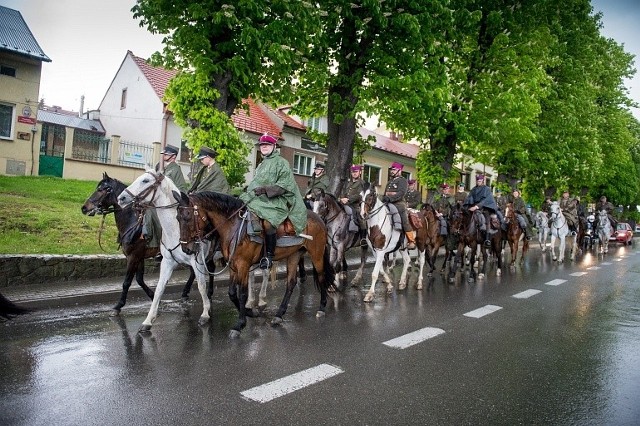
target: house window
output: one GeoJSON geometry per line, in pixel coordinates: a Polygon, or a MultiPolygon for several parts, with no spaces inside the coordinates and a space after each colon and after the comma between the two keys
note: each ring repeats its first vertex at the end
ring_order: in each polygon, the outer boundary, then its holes
{"type": "Polygon", "coordinates": [[[304,124],[309,128],[316,131],[320,132],[321,131],[320,126],[320,120],[319,116],[314,118],[310,118],[306,120],[304,124]]]}
{"type": "Polygon", "coordinates": [[[311,172],[312,162],[313,158],[311,157],[295,153],[293,161],[293,173],[306,176],[310,176],[311,172]]]}
{"type": "Polygon", "coordinates": [[[42,126],[41,136],[40,155],[61,157],[64,156],[65,143],[66,137],[66,131],[64,126],[48,123],[43,123],[42,126]]]}
{"type": "Polygon", "coordinates": [[[122,89],[121,98],[121,103],[120,108],[122,109],[126,108],[127,96],[127,88],[123,88],[125,89],[122,89]]]}
{"type": "Polygon", "coordinates": [[[381,184],[380,176],[381,172],[381,168],[372,166],[364,165],[363,179],[373,185],[378,186],[381,184]]]}
{"type": "Polygon", "coordinates": [[[3,65],[1,65],[0,68],[0,74],[12,77],[16,77],[16,70],[15,68],[3,65]]]}
{"type": "Polygon", "coordinates": [[[13,124],[15,120],[15,106],[10,104],[0,103],[0,138],[5,139],[13,139],[13,124]]]}
{"type": "Polygon", "coordinates": [[[180,152],[179,157],[179,161],[184,162],[189,162],[191,161],[190,156],[190,151],[186,144],[188,140],[184,139],[181,139],[180,152]]]}

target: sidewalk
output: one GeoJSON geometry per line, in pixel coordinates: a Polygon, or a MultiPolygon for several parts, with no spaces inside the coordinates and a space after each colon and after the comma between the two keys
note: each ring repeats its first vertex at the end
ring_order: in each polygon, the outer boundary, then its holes
{"type": "MultiPolygon", "coordinates": [[[[57,282],[42,284],[11,286],[0,289],[3,295],[12,301],[26,308],[52,308],[93,303],[116,303],[122,290],[123,276],[88,280],[57,282]]],[[[181,268],[175,270],[166,287],[165,294],[180,294],[189,276],[189,269],[181,268]]],[[[229,273],[227,269],[214,277],[215,293],[223,289],[226,295],[229,279],[229,273]]],[[[128,299],[135,298],[148,299],[134,278],[128,293],[128,299]]],[[[349,269],[355,269],[359,266],[360,260],[359,253],[354,252],[346,257],[349,269]]],[[[159,272],[145,273],[145,283],[154,290],[159,276],[159,272]]],[[[276,262],[277,274],[277,279],[282,280],[285,276],[285,265],[281,262],[276,262]]],[[[190,298],[199,299],[197,282],[193,283],[190,298]]],[[[306,259],[305,265],[308,275],[308,280],[313,280],[310,262],[306,259]]],[[[373,264],[374,258],[369,254],[366,264],[373,264]]],[[[263,278],[257,276],[256,283],[263,278]]]]}

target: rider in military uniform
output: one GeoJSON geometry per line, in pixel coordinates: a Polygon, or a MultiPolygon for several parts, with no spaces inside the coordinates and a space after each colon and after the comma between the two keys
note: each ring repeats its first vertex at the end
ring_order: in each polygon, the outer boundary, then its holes
{"type": "Polygon", "coordinates": [[[513,189],[512,195],[513,199],[512,203],[516,218],[520,227],[524,232],[526,240],[530,240],[534,232],[533,231],[531,222],[532,222],[524,201],[521,197],[520,191],[517,189],[513,189]]]}
{"type": "Polygon", "coordinates": [[[204,146],[199,149],[198,159],[203,166],[198,172],[188,192],[190,194],[205,191],[211,191],[229,195],[230,191],[230,187],[226,178],[221,168],[216,161],[217,153],[214,149],[204,146]]]}
{"type": "Polygon", "coordinates": [[[351,207],[354,220],[357,223],[360,230],[360,245],[367,245],[366,238],[366,222],[360,217],[360,212],[362,200],[362,193],[364,192],[366,183],[361,177],[362,171],[362,165],[352,165],[350,169],[351,174],[351,178],[348,183],[343,189],[343,191],[338,200],[343,204],[351,207]]]}
{"type": "Polygon", "coordinates": [[[607,213],[610,222],[613,230],[614,229],[615,230],[617,226],[617,221],[613,218],[612,213],[615,208],[613,204],[610,202],[608,202],[606,196],[601,196],[600,200],[599,201],[596,206],[596,210],[598,211],[605,210],[607,213]]]}
{"type": "Polygon", "coordinates": [[[465,191],[465,186],[463,182],[458,183],[458,188],[454,198],[456,203],[460,205],[464,204],[464,202],[469,194],[465,191]]]}
{"type": "Polygon", "coordinates": [[[545,212],[548,216],[550,212],[550,208],[552,203],[551,198],[550,196],[546,196],[541,206],[540,211],[545,212]]]}
{"type": "Polygon", "coordinates": [[[417,209],[421,202],[421,195],[417,188],[417,182],[413,179],[408,179],[408,189],[405,198],[407,203],[407,207],[413,209],[417,209]]]}
{"type": "Polygon", "coordinates": [[[498,208],[490,188],[485,185],[485,176],[479,173],[476,177],[476,186],[472,189],[464,202],[464,206],[472,213],[479,209],[483,214],[481,216],[480,229],[485,240],[483,244],[490,247],[491,243],[487,236],[487,231],[485,213],[495,213],[500,223],[500,227],[502,228],[504,221],[502,214],[498,208]]]}
{"type": "Polygon", "coordinates": [[[576,199],[570,198],[568,190],[565,190],[559,202],[559,206],[564,215],[567,220],[567,223],[571,232],[571,235],[576,235],[577,231],[576,227],[578,218],[577,217],[577,212],[576,199]]]}
{"type": "Polygon", "coordinates": [[[506,206],[509,200],[508,200],[506,196],[502,193],[500,188],[496,188],[496,195],[495,200],[499,210],[504,214],[506,211],[506,206]]]}
{"type": "Polygon", "coordinates": [[[407,238],[407,249],[415,249],[415,234],[408,220],[407,209],[405,197],[408,187],[407,180],[400,174],[405,165],[397,162],[393,162],[390,168],[391,172],[391,178],[387,183],[382,201],[386,203],[392,203],[397,209],[402,222],[402,226],[407,238]]]}
{"type": "Polygon", "coordinates": [[[441,184],[441,194],[434,204],[434,208],[436,209],[436,216],[438,217],[440,224],[440,235],[447,235],[447,225],[446,218],[450,217],[451,208],[455,205],[455,201],[454,197],[450,193],[450,187],[447,183],[441,184]]]}

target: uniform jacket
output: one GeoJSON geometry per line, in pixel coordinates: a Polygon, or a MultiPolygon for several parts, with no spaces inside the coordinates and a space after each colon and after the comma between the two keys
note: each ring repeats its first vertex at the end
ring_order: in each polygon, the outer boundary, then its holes
{"type": "Polygon", "coordinates": [[[172,162],[165,165],[164,171],[164,175],[172,181],[178,188],[182,192],[187,192],[188,187],[181,168],[176,162],[172,162]]]}
{"type": "Polygon", "coordinates": [[[405,196],[405,199],[407,203],[407,206],[410,208],[416,209],[421,202],[421,193],[417,190],[408,190],[405,196]]]}
{"type": "Polygon", "coordinates": [[[313,176],[309,179],[307,187],[306,194],[311,193],[315,189],[321,189],[325,192],[327,192],[329,182],[328,175],[324,174],[319,177],[313,176]]]}
{"type": "Polygon", "coordinates": [[[195,192],[210,191],[226,194],[230,194],[230,188],[226,178],[219,164],[215,163],[208,167],[202,167],[199,171],[189,191],[189,193],[195,192]]]}
{"type": "Polygon", "coordinates": [[[384,195],[388,197],[391,203],[395,204],[405,201],[405,196],[407,192],[408,188],[408,183],[405,177],[399,176],[388,182],[386,186],[384,195]]]}
{"type": "Polygon", "coordinates": [[[454,197],[456,203],[463,204],[466,199],[468,196],[468,192],[464,191],[460,192],[456,192],[455,196],[454,197]]]}
{"type": "Polygon", "coordinates": [[[512,202],[514,211],[522,215],[526,215],[526,205],[524,201],[521,197],[517,197],[519,198],[513,198],[512,202]]]}
{"type": "Polygon", "coordinates": [[[276,226],[280,225],[288,216],[298,234],[302,233],[307,223],[307,210],[295,180],[289,164],[285,159],[281,157],[279,152],[275,152],[265,157],[256,169],[254,178],[248,186],[247,191],[241,194],[240,198],[252,212],[276,226]],[[258,187],[278,186],[286,191],[284,195],[268,198],[266,194],[256,196],[253,190],[258,187]]]}
{"type": "Polygon", "coordinates": [[[363,179],[360,178],[355,180],[350,180],[347,186],[343,190],[343,194],[338,198],[347,198],[348,200],[347,204],[353,208],[359,208],[362,201],[362,192],[364,191],[365,183],[363,179]]]}
{"type": "Polygon", "coordinates": [[[455,198],[451,195],[445,195],[443,194],[435,201],[434,206],[438,212],[444,215],[445,217],[450,215],[451,208],[455,205],[455,198]]]}

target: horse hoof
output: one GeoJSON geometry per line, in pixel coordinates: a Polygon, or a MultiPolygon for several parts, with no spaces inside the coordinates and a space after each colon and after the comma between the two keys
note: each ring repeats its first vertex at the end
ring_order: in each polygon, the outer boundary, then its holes
{"type": "Polygon", "coordinates": [[[147,325],[143,324],[139,327],[138,332],[139,333],[143,334],[147,333],[150,333],[151,329],[151,325],[147,325]]]}
{"type": "Polygon", "coordinates": [[[501,269],[497,269],[496,274],[497,276],[501,276],[501,269]]]}
{"type": "Polygon", "coordinates": [[[318,310],[316,313],[316,318],[321,318],[326,316],[326,313],[323,311],[318,310]]]}
{"type": "Polygon", "coordinates": [[[240,337],[240,331],[233,329],[229,332],[229,338],[232,339],[236,339],[240,337]]]}
{"type": "Polygon", "coordinates": [[[120,315],[120,310],[118,309],[114,309],[110,311],[109,316],[112,317],[116,317],[120,315]]]}
{"type": "Polygon", "coordinates": [[[367,294],[364,299],[365,300],[363,301],[368,303],[372,301],[373,299],[373,295],[369,294],[367,294]]]}
{"type": "Polygon", "coordinates": [[[479,279],[484,279],[484,275],[483,273],[479,273],[477,277],[479,279]]]}
{"type": "MultiPolygon", "coordinates": [[[[398,290],[405,290],[407,286],[406,284],[401,284],[400,286],[399,284],[398,290]]],[[[390,289],[387,291],[391,292],[392,290],[390,289]]]]}
{"type": "Polygon", "coordinates": [[[422,290],[423,288],[423,284],[421,283],[417,285],[416,289],[418,290],[422,290]]]}
{"type": "Polygon", "coordinates": [[[281,317],[277,317],[277,316],[272,319],[271,324],[273,326],[278,326],[282,324],[283,323],[283,319],[281,317]]]}
{"type": "Polygon", "coordinates": [[[209,321],[209,317],[203,318],[204,317],[200,317],[198,321],[198,323],[201,327],[202,326],[206,325],[209,321]]]}

